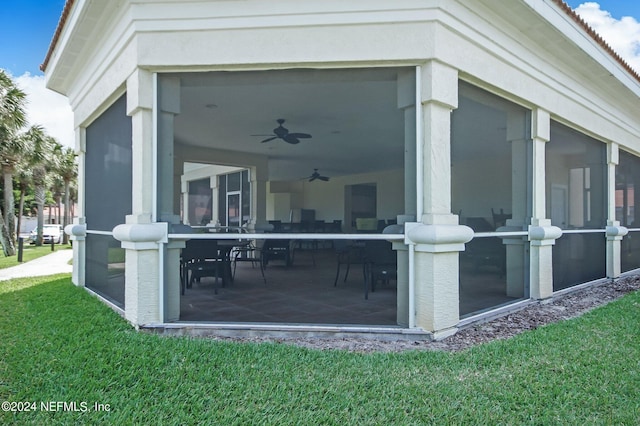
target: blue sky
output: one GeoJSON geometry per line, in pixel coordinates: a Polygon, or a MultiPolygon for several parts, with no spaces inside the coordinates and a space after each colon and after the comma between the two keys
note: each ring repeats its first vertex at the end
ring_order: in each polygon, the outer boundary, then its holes
{"type": "Polygon", "coordinates": [[[48,49],[49,43],[57,25],[65,0],[5,0],[0,7],[0,61],[0,67],[10,71],[15,76],[29,72],[33,74],[41,74],[39,67],[43,60],[48,49]]]}
{"type": "MultiPolygon", "coordinates": [[[[640,21],[640,0],[597,0],[593,2],[600,4],[600,9],[610,12],[613,18],[620,19],[625,16],[629,16],[633,17],[638,21],[640,21]]],[[[580,4],[586,3],[586,1],[574,0],[564,1],[575,10],[580,4]]]]}

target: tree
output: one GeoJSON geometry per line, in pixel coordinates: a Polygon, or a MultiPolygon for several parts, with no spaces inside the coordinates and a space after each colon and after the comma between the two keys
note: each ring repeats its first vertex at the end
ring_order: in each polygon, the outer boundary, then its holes
{"type": "Polygon", "coordinates": [[[17,185],[19,192],[19,204],[17,218],[17,225],[18,233],[21,228],[21,221],[24,214],[25,199],[27,192],[33,185],[31,165],[27,162],[25,157],[22,157],[16,169],[17,185]]]}
{"type": "Polygon", "coordinates": [[[11,242],[15,242],[15,202],[13,190],[13,176],[20,159],[24,155],[25,147],[23,135],[14,134],[8,136],[0,145],[0,157],[4,186],[4,200],[3,208],[5,215],[4,220],[11,242]]]}
{"type": "MultiPolygon", "coordinates": [[[[71,192],[72,188],[71,187],[73,182],[75,182],[78,173],[76,161],[76,155],[73,149],[69,148],[64,148],[61,153],[58,163],[58,168],[57,173],[63,181],[64,186],[63,190],[64,196],[64,202],[63,227],[66,227],[70,223],[71,213],[70,209],[72,196],[71,192]]],[[[65,245],[68,241],[68,237],[65,232],[63,237],[65,245]]]]}
{"type": "Polygon", "coordinates": [[[37,205],[37,232],[36,245],[42,245],[42,235],[44,223],[44,207],[46,199],[46,191],[49,182],[48,175],[51,170],[56,168],[54,152],[61,145],[52,137],[47,135],[41,126],[33,125],[23,134],[25,146],[25,159],[31,167],[32,177],[35,195],[35,201],[37,205]]]}
{"type": "Polygon", "coordinates": [[[56,158],[55,165],[55,169],[53,170],[49,180],[50,186],[50,190],[54,203],[49,207],[50,217],[53,210],[55,222],[49,222],[52,223],[62,224],[62,216],[61,212],[62,198],[64,191],[64,183],[62,178],[59,173],[59,170],[61,158],[61,151],[55,151],[54,155],[56,158]]]}
{"type": "Polygon", "coordinates": [[[17,132],[26,124],[26,115],[25,110],[26,94],[20,90],[4,70],[0,70],[0,160],[4,177],[4,218],[0,215],[1,229],[0,238],[5,256],[10,256],[15,254],[14,240],[15,236],[14,217],[15,204],[13,200],[12,169],[17,162],[16,158],[17,146],[20,142],[17,132]]]}

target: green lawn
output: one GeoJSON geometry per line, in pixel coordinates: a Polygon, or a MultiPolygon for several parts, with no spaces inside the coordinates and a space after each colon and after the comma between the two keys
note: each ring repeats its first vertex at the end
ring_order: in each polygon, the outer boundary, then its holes
{"type": "Polygon", "coordinates": [[[359,354],[340,351],[318,351],[281,344],[245,344],[188,338],[162,337],[134,331],[124,320],[83,290],[72,286],[68,276],[58,276],[0,282],[0,401],[36,402],[36,412],[0,412],[0,424],[234,424],[243,425],[266,424],[379,425],[404,424],[532,424],[551,425],[618,424],[637,425],[640,419],[640,293],[634,293],[576,319],[540,328],[506,341],[498,341],[458,353],[424,352],[359,354]],[[78,410],[99,403],[110,409],[102,412],[42,411],[41,402],[76,402],[78,410]]]}
{"type": "MultiPolygon", "coordinates": [[[[23,249],[23,263],[52,253],[51,249],[51,245],[43,245],[37,248],[35,245],[31,245],[25,242],[23,249]]],[[[16,255],[5,257],[0,250],[0,269],[2,269],[14,266],[19,265],[17,253],[18,249],[16,245],[16,255]]],[[[62,245],[63,244],[57,245],[53,246],[55,250],[63,250],[72,248],[70,244],[62,245]]]]}

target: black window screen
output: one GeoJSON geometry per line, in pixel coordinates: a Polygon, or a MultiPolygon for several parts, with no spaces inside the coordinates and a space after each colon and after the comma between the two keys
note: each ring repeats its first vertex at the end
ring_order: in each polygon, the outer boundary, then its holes
{"type": "MultiPolygon", "coordinates": [[[[126,114],[126,97],[122,96],[86,129],[85,180],[85,216],[88,230],[111,231],[116,225],[125,223],[125,216],[131,213],[132,205],[132,132],[131,119],[126,114]]],[[[124,249],[120,248],[120,243],[110,236],[89,234],[86,240],[86,285],[90,288],[113,302],[124,309],[124,249]]]]}

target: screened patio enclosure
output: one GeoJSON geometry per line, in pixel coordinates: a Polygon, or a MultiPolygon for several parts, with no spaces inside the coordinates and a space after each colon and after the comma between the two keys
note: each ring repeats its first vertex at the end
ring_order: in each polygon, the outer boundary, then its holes
{"type": "MultiPolygon", "coordinates": [[[[304,294],[313,299],[328,297],[323,309],[328,313],[306,312],[310,322],[369,323],[373,301],[359,310],[350,305],[351,298],[362,299],[363,253],[354,255],[349,281],[337,272],[341,260],[334,234],[340,233],[350,246],[362,246],[363,237],[385,240],[382,230],[405,219],[415,220],[416,153],[415,92],[415,68],[377,68],[361,69],[161,74],[158,79],[160,105],[171,95],[180,101],[174,113],[159,112],[158,197],[159,219],[179,226],[188,225],[193,239],[210,238],[219,232],[284,233],[303,234],[288,241],[293,263],[274,264],[259,273],[254,262],[240,262],[232,266],[241,270],[240,276],[251,276],[248,287],[268,281],[295,287],[309,275],[326,277],[322,283],[311,284],[304,294]],[[340,316],[325,306],[342,304],[335,297],[338,280],[356,291],[346,299],[353,315],[340,316]],[[303,137],[291,144],[277,136],[279,126],[303,137]],[[368,220],[373,226],[361,228],[368,220]],[[164,128],[173,135],[161,134],[164,128]]],[[[527,110],[464,82],[460,84],[460,107],[452,115],[452,160],[453,208],[461,223],[473,228],[477,236],[460,255],[460,314],[465,316],[528,298],[528,247],[526,228],[530,221],[529,192],[531,177],[529,133],[530,115],[527,110]],[[477,180],[478,173],[491,179],[477,180]]],[[[250,320],[291,321],[286,315],[279,319],[272,306],[236,318],[224,309],[214,310],[217,300],[195,310],[189,298],[209,285],[207,291],[239,298],[232,305],[244,308],[240,286],[225,288],[208,278],[200,287],[184,291],[179,319],[225,321],[240,317],[250,320]]],[[[393,294],[379,310],[387,315],[373,324],[406,324],[406,293],[395,293],[396,280],[391,280],[393,294]]],[[[260,256],[266,240],[257,238],[252,256],[260,256]]],[[[276,311],[283,312],[290,301],[280,297],[276,311]]]]}
{"type": "MultiPolygon", "coordinates": [[[[402,223],[416,220],[417,175],[416,70],[412,67],[327,70],[307,69],[249,72],[170,73],[158,75],[156,221],[168,224],[169,243],[163,246],[165,292],[181,287],[182,295],[164,294],[168,321],[188,321],[353,324],[407,326],[409,313],[408,289],[399,276],[408,270],[402,223]],[[181,251],[190,240],[250,242],[251,250],[242,252],[235,246],[226,253],[230,270],[185,283],[181,251]],[[378,291],[374,293],[365,265],[367,241],[386,241],[395,258],[384,279],[374,281],[378,291]],[[272,242],[286,242],[286,258],[264,263],[263,257],[272,242]],[[344,244],[354,251],[344,261],[344,244]],[[252,234],[251,239],[229,233],[252,234]]],[[[473,238],[460,253],[458,267],[459,314],[462,319],[530,298],[531,256],[529,225],[532,221],[532,190],[537,173],[533,166],[532,111],[468,82],[458,81],[458,107],[451,112],[451,209],[460,223],[474,230],[473,238]]],[[[545,175],[546,217],[564,233],[553,249],[553,291],[606,277],[607,155],[605,144],[551,120],[545,175]]],[[[92,227],[86,238],[86,286],[121,308],[125,308],[125,254],[108,229],[123,221],[132,200],[125,196],[117,209],[104,208],[104,176],[110,176],[112,191],[131,185],[131,147],[125,142],[132,132],[123,96],[87,128],[86,213],[92,227]]],[[[622,152],[616,180],[616,218],[631,227],[635,217],[635,156],[622,152]]],[[[622,244],[622,267],[626,270],[637,268],[637,251],[631,237],[622,244]]]]}
{"type": "MultiPolygon", "coordinates": [[[[223,288],[212,276],[189,286],[182,297],[179,319],[225,321],[243,319],[250,321],[344,323],[365,323],[395,325],[408,320],[397,318],[395,279],[375,294],[367,294],[368,305],[363,304],[363,264],[354,252],[364,255],[364,239],[385,240],[382,229],[397,223],[399,217],[415,214],[415,67],[325,70],[304,69],[252,72],[174,73],[158,75],[158,99],[161,106],[158,118],[158,219],[174,225],[169,233],[191,233],[191,240],[214,239],[222,233],[236,232],[266,234],[265,238],[251,239],[252,252],[243,255],[260,258],[273,234],[289,233],[286,239],[289,262],[269,262],[263,273],[256,262],[233,262],[234,280],[223,288]],[[291,296],[278,298],[277,307],[252,308],[255,314],[240,317],[221,308],[216,315],[214,299],[205,307],[195,308],[189,297],[205,300],[215,292],[222,298],[234,298],[233,304],[245,312],[257,292],[267,292],[283,285],[291,296]],[[292,303],[296,286],[307,288],[299,297],[306,300],[329,298],[322,304],[307,303],[304,318],[295,320],[283,313],[292,303]],[[348,280],[341,273],[338,286],[334,284],[340,252],[344,242],[354,246],[348,280]],[[335,308],[342,303],[350,315],[337,315],[335,308]],[[385,313],[382,318],[372,317],[370,310],[377,305],[376,311],[385,313]],[[353,294],[338,299],[334,294],[351,290],[353,294]],[[317,282],[307,282],[309,276],[325,278],[317,282]],[[351,300],[362,307],[354,310],[351,300]],[[279,138],[280,129],[289,133],[279,138]]],[[[176,280],[175,268],[168,268],[165,281],[176,280]]],[[[227,254],[235,259],[236,250],[227,254]]]]}

